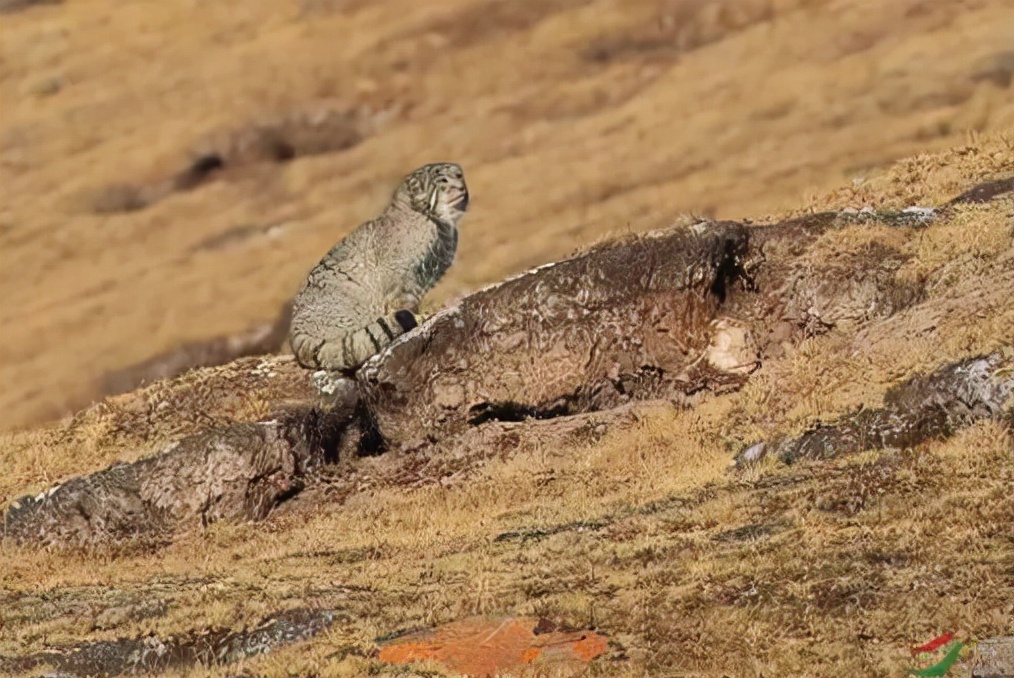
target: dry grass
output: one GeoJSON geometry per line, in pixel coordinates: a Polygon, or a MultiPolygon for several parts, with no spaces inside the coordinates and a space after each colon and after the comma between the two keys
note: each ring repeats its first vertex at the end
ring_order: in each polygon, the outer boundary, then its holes
{"type": "MultiPolygon", "coordinates": [[[[0,383],[0,427],[9,428],[59,416],[88,401],[97,376],[190,340],[234,331],[273,316],[306,271],[341,234],[378,209],[401,173],[434,157],[456,159],[466,167],[475,200],[464,230],[459,261],[431,300],[435,303],[614,233],[655,228],[690,210],[725,217],[753,216],[798,206],[803,196],[829,189],[903,156],[959,145],[967,133],[1014,127],[1009,67],[1012,15],[1006,0],[978,0],[960,5],[926,0],[835,2],[830,0],[640,1],[612,5],[575,0],[535,1],[454,0],[435,6],[399,0],[377,3],[318,0],[252,3],[239,1],[138,3],[125,0],[69,0],[0,17],[0,154],[0,383]],[[242,129],[272,116],[316,110],[322,101],[374,121],[375,133],[347,151],[242,167],[134,213],[95,214],[91,205],[105,187],[126,182],[154,185],[182,170],[210,133],[242,129]],[[197,246],[224,233],[266,231],[274,224],[277,238],[255,237],[209,252],[197,246]]],[[[901,206],[907,193],[902,180],[890,197],[901,206]]],[[[861,190],[842,193],[843,200],[864,200],[861,190]]]]}
{"type": "MultiPolygon", "coordinates": [[[[7,428],[59,414],[88,394],[88,379],[186,340],[233,330],[274,314],[308,267],[340,234],[378,207],[400,173],[435,156],[463,162],[475,197],[458,262],[432,303],[612,234],[658,227],[686,211],[758,217],[767,211],[943,203],[977,181],[1014,174],[1014,138],[987,132],[1014,126],[1010,79],[985,75],[1013,37],[1007,3],[859,2],[624,3],[520,2],[482,11],[479,2],[424,3],[305,0],[299,3],[68,1],[1,17],[0,318],[0,422],[7,428]],[[311,104],[320,98],[394,114],[375,136],[346,151],[238,171],[133,213],[96,215],[89,200],[104,186],[123,181],[159,181],[179,170],[206,133],[311,104]],[[239,226],[284,224],[281,240],[253,239],[229,248],[194,252],[194,245],[239,226]],[[898,157],[953,146],[947,152],[914,156],[883,172],[872,170],[898,157]]],[[[903,675],[910,645],[950,629],[969,639],[1014,632],[1012,440],[997,424],[981,423],[951,440],[815,465],[765,465],[739,477],[726,472],[732,454],[743,443],[879,402],[886,387],[940,363],[1009,344],[1014,323],[1014,201],[1009,195],[986,205],[961,205],[923,230],[876,224],[828,233],[812,257],[885,243],[911,256],[901,275],[927,281],[927,302],[862,331],[850,327],[803,343],[756,374],[747,388],[685,413],[655,406],[593,446],[523,450],[486,464],[477,478],[448,487],[379,487],[345,502],[283,512],[260,525],[215,525],[159,551],[46,551],[0,545],[0,654],[19,654],[62,643],[250,624],[279,609],[320,604],[345,615],[330,632],[308,643],[226,668],[177,672],[181,675],[406,675],[368,658],[378,635],[488,612],[543,615],[575,625],[593,624],[616,641],[593,675],[903,675]]],[[[149,405],[169,395],[150,390],[100,413],[0,438],[0,501],[153,449],[190,425],[156,417],[149,435],[116,422],[140,422],[149,405]]],[[[237,404],[233,417],[254,417],[264,409],[257,401],[237,404]]]]}
{"type": "MultiPolygon", "coordinates": [[[[328,503],[282,512],[261,525],[216,525],[157,552],[44,551],[6,546],[0,552],[0,585],[5,591],[1,654],[34,650],[53,644],[254,623],[271,612],[309,604],[338,609],[343,616],[333,630],[305,644],[243,662],[239,669],[266,676],[405,674],[369,658],[379,635],[483,613],[542,615],[574,625],[594,625],[613,639],[613,650],[591,672],[612,675],[904,675],[909,646],[949,629],[971,640],[1013,631],[1014,509],[1008,497],[1014,474],[1011,436],[995,423],[981,423],[950,440],[903,451],[878,451],[823,464],[765,465],[736,476],[728,472],[731,455],[744,442],[832,418],[861,404],[876,406],[889,385],[944,362],[1009,344],[1014,320],[1014,199],[1009,195],[985,205],[958,207],[922,230],[876,223],[828,232],[810,256],[854,251],[880,243],[912,255],[904,274],[928,279],[926,301],[887,320],[806,340],[782,359],[769,361],[744,390],[681,412],[659,405],[643,407],[636,423],[612,431],[593,446],[518,449],[505,459],[490,459],[476,478],[449,486],[372,488],[337,506],[328,503]],[[156,602],[162,612],[109,617],[109,609],[139,610],[156,602]]],[[[1010,136],[978,138],[958,149],[905,162],[859,186],[813,199],[811,209],[827,209],[861,190],[865,201],[888,206],[938,201],[981,179],[1014,174],[1010,136]]],[[[38,442],[54,431],[20,433],[0,448],[4,468],[16,479],[53,479],[73,466],[82,471],[100,467],[114,441],[128,459],[146,450],[93,431],[94,448],[75,448],[73,463],[38,442]]],[[[178,674],[222,676],[238,669],[234,666],[178,674]]]]}

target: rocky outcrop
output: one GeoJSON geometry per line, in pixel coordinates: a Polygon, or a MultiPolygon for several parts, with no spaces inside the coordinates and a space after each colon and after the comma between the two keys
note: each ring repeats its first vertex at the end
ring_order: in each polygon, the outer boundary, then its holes
{"type": "Polygon", "coordinates": [[[311,638],[328,629],[339,618],[335,611],[304,608],[281,612],[262,621],[251,628],[236,630],[225,628],[207,629],[165,638],[152,635],[140,638],[127,638],[86,643],[64,650],[52,650],[15,658],[0,657],[0,670],[14,672],[29,672],[41,666],[55,666],[62,675],[99,675],[103,676],[134,675],[229,664],[255,655],[268,653],[281,646],[311,638]]]}
{"type": "MultiPolygon", "coordinates": [[[[17,500],[4,515],[4,536],[19,542],[96,544],[138,539],[170,539],[173,533],[219,520],[259,520],[314,479],[326,462],[381,452],[395,453],[393,464],[372,481],[343,466],[348,482],[331,477],[333,498],[377,482],[410,485],[466,474],[486,457],[528,441],[548,446],[599,434],[615,422],[630,420],[632,403],[659,400],[690,408],[703,398],[741,388],[755,368],[807,337],[847,327],[879,331],[900,312],[918,308],[924,293],[921,279],[899,275],[907,257],[882,242],[828,255],[813,245],[831,229],[862,228],[871,215],[898,227],[923,227],[933,212],[879,214],[855,211],[816,214],[762,227],[730,222],[705,222],[612,242],[486,288],[443,310],[372,358],[354,378],[299,371],[289,357],[246,358],[206,373],[192,371],[177,381],[161,382],[84,414],[126,440],[147,440],[145,432],[183,438],[150,457],[71,480],[36,497],[17,500]]],[[[1003,353],[962,362],[892,390],[882,409],[865,411],[830,426],[818,426],[800,438],[752,446],[739,457],[748,461],[771,449],[783,460],[829,457],[875,447],[913,445],[929,437],[949,435],[971,422],[1009,412],[1010,355],[1003,353]]]]}
{"type": "Polygon", "coordinates": [[[912,447],[927,440],[945,438],[980,420],[1010,418],[1014,412],[1014,346],[986,356],[980,356],[944,366],[931,374],[915,377],[886,392],[882,408],[863,409],[829,424],[816,426],[800,436],[780,441],[755,443],[737,455],[737,464],[750,463],[770,454],[787,463],[805,459],[820,460],[875,449],[912,447]]]}
{"type": "Polygon", "coordinates": [[[545,266],[476,293],[429,319],[423,326],[368,362],[357,374],[357,382],[373,424],[384,441],[399,448],[420,447],[489,420],[513,421],[569,415],[612,407],[634,399],[688,396],[730,382],[729,376],[709,363],[706,355],[718,332],[714,324],[726,295],[747,283],[740,262],[750,248],[748,230],[739,223],[714,223],[687,229],[675,229],[604,245],[565,261],[545,266]]]}
{"type": "Polygon", "coordinates": [[[277,419],[258,423],[242,423],[210,430],[168,445],[163,451],[137,462],[116,464],[100,472],[71,479],[36,496],[16,500],[4,515],[3,537],[47,545],[65,543],[90,544],[138,539],[156,544],[170,537],[177,530],[207,525],[220,520],[261,520],[281,501],[302,489],[310,469],[324,460],[337,437],[331,414],[312,409],[289,411],[277,419]]]}

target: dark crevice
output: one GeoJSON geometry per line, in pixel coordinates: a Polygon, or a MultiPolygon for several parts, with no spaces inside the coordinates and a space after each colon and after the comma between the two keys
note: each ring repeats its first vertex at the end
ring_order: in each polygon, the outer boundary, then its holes
{"type": "Polygon", "coordinates": [[[529,419],[545,420],[576,413],[567,401],[545,408],[518,403],[511,401],[494,403],[485,402],[472,406],[469,410],[468,424],[476,426],[489,421],[512,422],[519,422],[529,419]]]}
{"type": "Polygon", "coordinates": [[[270,158],[279,163],[287,162],[295,158],[297,154],[296,150],[293,145],[283,140],[276,140],[271,146],[269,150],[270,158]]]}
{"type": "Polygon", "coordinates": [[[539,541],[547,537],[567,532],[582,531],[597,531],[611,524],[612,520],[603,520],[601,521],[579,521],[551,526],[543,528],[530,528],[508,531],[497,535],[494,539],[494,543],[501,543],[513,541],[518,541],[525,543],[532,541],[539,541]]]}
{"type": "Polygon", "coordinates": [[[359,424],[359,439],[357,447],[358,456],[373,456],[381,454],[387,451],[387,446],[381,434],[370,409],[361,399],[357,404],[354,419],[359,424]]]}
{"type": "Polygon", "coordinates": [[[749,239],[741,241],[731,239],[726,242],[716,269],[714,279],[709,291],[721,303],[725,303],[733,285],[737,282],[741,282],[747,290],[756,291],[757,287],[754,280],[745,269],[743,264],[750,250],[750,243],[749,239]]]}
{"type": "Polygon", "coordinates": [[[631,59],[674,61],[681,56],[728,39],[738,33],[758,24],[771,21],[773,17],[771,8],[759,4],[723,17],[722,22],[715,22],[709,15],[712,3],[702,0],[686,0],[673,3],[660,3],[661,11],[640,24],[626,27],[621,31],[603,35],[591,41],[579,54],[584,61],[600,65],[604,65],[631,59]]]}
{"type": "Polygon", "coordinates": [[[199,185],[214,172],[225,167],[225,162],[221,155],[216,153],[211,153],[199,157],[185,170],[176,176],[173,181],[174,190],[181,191],[191,190],[199,185]]]}
{"type": "MultiPolygon", "coordinates": [[[[294,420],[301,418],[301,427],[292,426],[289,430],[296,431],[296,435],[290,437],[290,444],[295,448],[302,440],[311,451],[314,459],[321,458],[326,464],[337,461],[340,449],[350,422],[359,414],[339,405],[328,409],[314,407],[302,414],[297,410],[287,416],[294,420]]],[[[286,495],[279,500],[285,499],[293,495],[286,495]]]]}

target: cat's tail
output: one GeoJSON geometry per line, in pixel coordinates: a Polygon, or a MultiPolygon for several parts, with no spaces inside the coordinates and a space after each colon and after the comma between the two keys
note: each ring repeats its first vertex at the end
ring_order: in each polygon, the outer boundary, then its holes
{"type": "Polygon", "coordinates": [[[342,334],[329,337],[320,337],[294,331],[290,338],[290,343],[297,362],[305,368],[338,371],[354,371],[371,357],[381,351],[399,337],[417,326],[418,322],[415,316],[408,310],[400,310],[388,316],[379,318],[364,327],[342,334]]]}

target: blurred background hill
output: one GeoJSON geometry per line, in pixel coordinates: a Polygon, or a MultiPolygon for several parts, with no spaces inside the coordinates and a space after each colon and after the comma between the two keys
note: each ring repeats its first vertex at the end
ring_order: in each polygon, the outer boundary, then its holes
{"type": "Polygon", "coordinates": [[[382,207],[401,175],[426,162],[449,159],[463,164],[473,197],[456,264],[428,301],[430,307],[514,272],[558,257],[608,234],[657,228],[684,214],[756,219],[806,203],[808,196],[863,177],[896,159],[960,144],[969,134],[1014,128],[1014,9],[1008,0],[669,0],[665,1],[467,0],[422,3],[405,0],[276,0],[73,0],[39,3],[0,1],[0,154],[0,428],[10,429],[57,417],[88,401],[98,376],[191,340],[229,333],[274,316],[308,270],[338,238],[382,207]]]}

